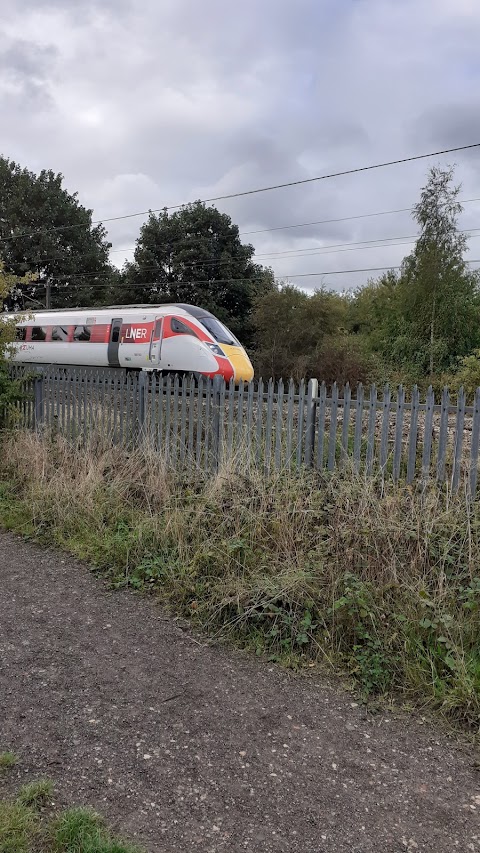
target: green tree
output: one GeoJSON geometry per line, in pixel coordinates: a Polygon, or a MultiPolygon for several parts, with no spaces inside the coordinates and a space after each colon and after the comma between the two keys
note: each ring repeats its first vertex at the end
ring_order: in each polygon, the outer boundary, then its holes
{"type": "MultiPolygon", "coordinates": [[[[14,403],[23,396],[23,384],[21,380],[11,380],[9,373],[6,358],[15,335],[15,321],[4,317],[0,321],[0,427],[4,427],[12,410],[14,403]]],[[[31,281],[32,275],[28,274],[20,278],[6,272],[4,264],[0,260],[0,302],[7,300],[12,290],[27,286],[31,281]]]]}
{"type": "Polygon", "coordinates": [[[273,289],[273,273],[253,262],[254,247],[241,242],[238,229],[229,216],[200,202],[195,202],[170,215],[167,210],[157,215],[151,213],[138,238],[133,262],[125,265],[121,286],[112,290],[112,296],[122,302],[182,302],[195,304],[211,311],[228,325],[243,342],[249,344],[252,336],[251,317],[254,299],[259,295],[273,289]]]}
{"type": "Polygon", "coordinates": [[[360,346],[347,332],[348,302],[337,293],[319,289],[312,296],[289,284],[272,291],[257,299],[254,315],[256,349],[254,358],[257,373],[267,377],[279,377],[299,379],[313,376],[328,382],[365,381],[367,374],[366,360],[360,346]]]}
{"type": "Polygon", "coordinates": [[[403,327],[395,343],[397,357],[411,362],[421,371],[427,372],[432,376],[435,371],[448,369],[461,356],[469,352],[480,344],[480,307],[478,274],[468,269],[464,256],[468,239],[458,231],[458,218],[462,208],[458,200],[460,188],[453,186],[453,170],[435,167],[430,170],[428,180],[414,209],[414,217],[422,230],[413,251],[404,261],[398,286],[398,308],[403,327]]]}
{"type": "Polygon", "coordinates": [[[77,193],[71,194],[62,186],[63,175],[44,170],[37,175],[4,157],[0,157],[0,254],[9,273],[22,277],[26,272],[34,274],[35,283],[21,292],[14,288],[5,302],[5,308],[12,310],[19,307],[33,305],[36,301],[45,302],[47,284],[51,291],[51,307],[100,304],[106,291],[94,285],[116,277],[109,262],[109,249],[111,245],[106,239],[106,231],[102,225],[92,226],[92,212],[79,203],[77,193]]]}

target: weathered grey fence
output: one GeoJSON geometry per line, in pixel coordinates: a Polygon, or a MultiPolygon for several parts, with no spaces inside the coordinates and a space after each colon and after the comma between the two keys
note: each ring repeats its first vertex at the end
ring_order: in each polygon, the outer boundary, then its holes
{"type": "Polygon", "coordinates": [[[236,387],[217,379],[163,376],[119,370],[52,366],[30,369],[17,365],[11,367],[13,376],[30,376],[30,398],[19,405],[19,421],[30,428],[50,427],[71,438],[87,438],[96,432],[131,447],[147,439],[171,467],[186,465],[214,471],[224,464],[254,465],[267,472],[272,468],[303,467],[333,470],[348,463],[356,469],[411,483],[435,478],[457,490],[461,481],[466,482],[472,495],[476,495],[480,438],[480,388],[476,392],[473,406],[467,406],[462,388],[456,395],[456,403],[452,406],[447,388],[437,402],[430,388],[423,400],[416,386],[408,395],[402,386],[394,390],[358,387],[353,395],[349,386],[328,388],[314,380],[298,384],[261,380],[236,387]]]}

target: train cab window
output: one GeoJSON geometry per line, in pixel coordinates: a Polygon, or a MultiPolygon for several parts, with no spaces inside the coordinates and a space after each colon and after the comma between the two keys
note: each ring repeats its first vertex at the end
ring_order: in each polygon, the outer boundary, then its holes
{"type": "Polygon", "coordinates": [[[91,335],[91,327],[82,325],[77,325],[74,330],[74,333],[73,337],[74,341],[79,342],[86,342],[90,341],[91,335]]]}
{"type": "Polygon", "coordinates": [[[218,343],[233,346],[240,346],[238,341],[227,328],[214,317],[198,317],[199,321],[207,330],[218,343]]]}
{"type": "Polygon", "coordinates": [[[31,338],[32,341],[45,341],[47,336],[47,327],[32,327],[31,338]]]}
{"type": "Polygon", "coordinates": [[[64,342],[68,341],[68,328],[59,326],[55,326],[52,330],[51,340],[53,341],[64,342]]]}
{"type": "Polygon", "coordinates": [[[192,335],[196,337],[195,332],[188,326],[176,318],[171,318],[171,328],[172,332],[180,334],[187,334],[192,335]]]}
{"type": "Polygon", "coordinates": [[[26,327],[16,327],[15,334],[15,340],[18,341],[26,341],[27,331],[26,327]]]}

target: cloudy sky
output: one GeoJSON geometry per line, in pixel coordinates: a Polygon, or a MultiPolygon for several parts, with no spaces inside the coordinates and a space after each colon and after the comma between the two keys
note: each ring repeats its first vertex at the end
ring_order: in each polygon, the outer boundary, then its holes
{"type": "MultiPolygon", "coordinates": [[[[68,190],[75,191],[98,219],[294,180],[480,141],[480,3],[476,0],[244,0],[241,4],[226,0],[5,0],[0,0],[0,152],[35,171],[45,168],[63,172],[68,190]]],[[[368,274],[348,274],[297,278],[298,274],[329,272],[398,264],[409,245],[358,248],[331,245],[414,235],[415,227],[408,212],[357,219],[347,217],[411,207],[417,199],[430,161],[408,164],[218,203],[245,232],[257,232],[244,237],[254,244],[259,260],[272,265],[276,273],[309,289],[322,284],[341,290],[364,282],[368,274]],[[264,230],[334,218],[343,221],[272,231],[264,230]]],[[[480,199],[480,150],[437,158],[432,163],[456,163],[463,199],[480,199]]],[[[108,225],[116,264],[131,255],[142,217],[108,225]]],[[[479,230],[471,242],[471,257],[480,259],[480,201],[466,203],[461,226],[479,230]]]]}

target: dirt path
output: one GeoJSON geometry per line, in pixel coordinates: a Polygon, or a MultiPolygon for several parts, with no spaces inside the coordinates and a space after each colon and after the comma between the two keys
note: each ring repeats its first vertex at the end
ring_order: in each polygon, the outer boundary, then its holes
{"type": "Polygon", "coordinates": [[[0,749],[11,748],[22,758],[16,779],[45,773],[55,780],[65,802],[90,804],[102,811],[119,831],[136,838],[152,853],[267,851],[326,853],[337,851],[432,851],[480,851],[480,778],[470,751],[408,718],[396,719],[388,715],[369,717],[343,690],[293,676],[236,653],[201,645],[184,634],[179,625],[161,613],[153,600],[125,593],[110,594],[79,562],[0,533],[0,749]]]}

